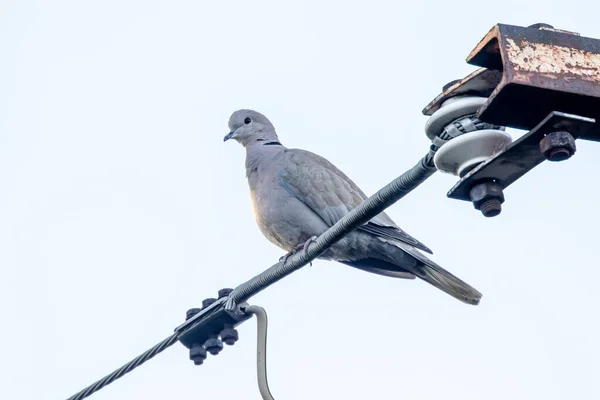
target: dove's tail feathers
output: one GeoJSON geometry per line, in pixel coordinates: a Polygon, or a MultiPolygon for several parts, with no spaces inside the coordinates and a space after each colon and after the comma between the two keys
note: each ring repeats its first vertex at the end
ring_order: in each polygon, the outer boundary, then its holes
{"type": "Polygon", "coordinates": [[[468,284],[432,262],[427,264],[421,264],[410,271],[421,279],[459,300],[472,305],[477,305],[482,297],[482,294],[468,284]]]}
{"type": "Polygon", "coordinates": [[[384,261],[371,258],[362,259],[353,261],[338,261],[341,263],[368,272],[389,277],[404,279],[415,279],[416,275],[405,270],[399,270],[398,266],[384,261]]]}
{"type": "Polygon", "coordinates": [[[393,258],[398,261],[396,264],[437,288],[465,303],[473,305],[477,305],[482,297],[481,293],[471,286],[444,269],[418,251],[417,249],[400,242],[393,242],[394,246],[402,251],[402,256],[395,252],[393,258]],[[408,254],[414,259],[415,263],[411,265],[411,263],[407,263],[405,258],[408,254]]]}
{"type": "Polygon", "coordinates": [[[418,277],[423,280],[459,300],[472,305],[477,305],[482,297],[481,293],[462,280],[456,277],[441,267],[425,257],[421,256],[424,261],[418,260],[416,265],[410,267],[405,269],[396,264],[372,258],[368,258],[352,261],[338,261],[341,263],[368,272],[389,277],[405,279],[414,279],[418,277]]]}

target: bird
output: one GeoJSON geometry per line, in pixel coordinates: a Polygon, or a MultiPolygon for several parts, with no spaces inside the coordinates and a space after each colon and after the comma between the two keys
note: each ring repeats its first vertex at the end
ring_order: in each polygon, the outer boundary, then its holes
{"type": "MultiPolygon", "coordinates": [[[[242,145],[246,152],[245,166],[252,207],[257,225],[266,239],[288,253],[280,260],[285,261],[289,255],[308,248],[313,241],[367,198],[364,192],[345,174],[325,158],[306,150],[285,147],[280,141],[273,125],[268,118],[259,112],[249,109],[241,109],[232,113],[228,121],[229,131],[223,141],[233,140],[242,145]]],[[[413,279],[417,277],[466,304],[477,305],[482,297],[481,293],[428,258],[422,252],[433,254],[428,247],[402,230],[386,213],[382,212],[334,244],[317,258],[337,262],[374,274],[403,279],[413,279]]]]}

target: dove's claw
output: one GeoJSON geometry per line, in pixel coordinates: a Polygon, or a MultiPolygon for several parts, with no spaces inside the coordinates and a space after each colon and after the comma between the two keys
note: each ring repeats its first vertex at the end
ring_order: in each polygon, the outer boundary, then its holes
{"type": "Polygon", "coordinates": [[[294,251],[287,253],[281,257],[280,256],[279,261],[283,263],[285,265],[286,262],[289,257],[295,253],[294,251]]]}
{"type": "MultiPolygon", "coordinates": [[[[299,245],[298,247],[301,247],[304,253],[306,253],[310,245],[311,244],[316,241],[317,237],[318,236],[312,236],[305,242],[304,243],[299,245]]],[[[313,261],[309,262],[309,266],[312,266],[312,262],[313,261]]]]}
{"type": "MultiPolygon", "coordinates": [[[[299,251],[302,250],[306,253],[307,249],[308,250],[309,245],[316,241],[317,237],[318,236],[311,236],[306,242],[298,244],[293,250],[280,257],[279,261],[283,263],[285,265],[286,262],[289,257],[295,254],[299,251]]],[[[312,266],[312,260],[308,265],[312,266]]]]}
{"type": "Polygon", "coordinates": [[[310,245],[311,244],[317,240],[317,236],[313,236],[309,238],[302,246],[303,251],[305,252],[309,249],[308,248],[310,245]]]}

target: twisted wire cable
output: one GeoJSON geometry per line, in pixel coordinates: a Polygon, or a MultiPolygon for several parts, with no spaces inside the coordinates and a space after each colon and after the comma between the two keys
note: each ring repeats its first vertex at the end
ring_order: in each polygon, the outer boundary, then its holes
{"type": "Polygon", "coordinates": [[[88,397],[97,391],[112,383],[123,376],[152,358],[174,344],[178,341],[178,334],[173,334],[142,354],[108,375],[94,383],[69,398],[68,400],[81,400],[88,397]]]}
{"type": "MultiPolygon", "coordinates": [[[[350,212],[320,236],[308,247],[306,251],[297,253],[288,258],[285,263],[280,262],[246,282],[236,287],[229,296],[224,306],[228,310],[234,310],[236,305],[248,299],[288,275],[298,270],[316,258],[332,245],[357,228],[364,224],[410,192],[431,176],[436,170],[433,161],[433,153],[431,151],[412,168],[381,189],[350,212]]],[[[192,327],[200,323],[201,318],[192,318],[172,335],[115,371],[72,396],[67,400],[82,400],[122,377],[177,342],[179,336],[192,327]]],[[[199,315],[195,317],[206,317],[199,315]]]]}

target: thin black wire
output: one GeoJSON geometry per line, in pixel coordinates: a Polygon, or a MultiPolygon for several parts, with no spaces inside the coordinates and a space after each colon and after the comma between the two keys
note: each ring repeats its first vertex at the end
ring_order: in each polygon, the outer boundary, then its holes
{"type": "Polygon", "coordinates": [[[174,344],[178,341],[178,334],[173,334],[164,340],[134,359],[124,365],[120,368],[72,396],[67,400],[81,400],[89,396],[118,379],[152,358],[174,344]]]}

